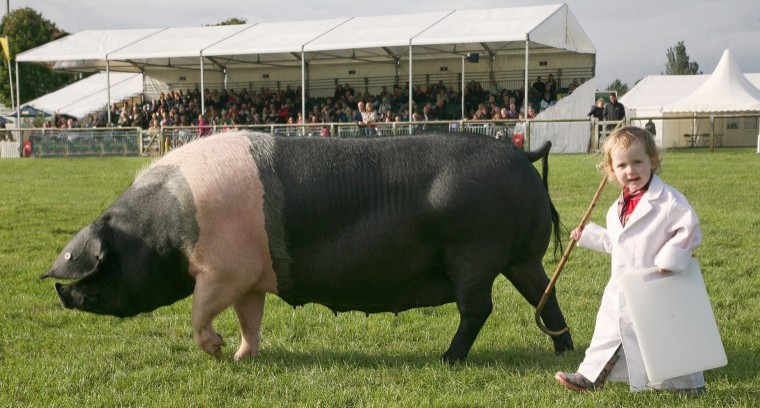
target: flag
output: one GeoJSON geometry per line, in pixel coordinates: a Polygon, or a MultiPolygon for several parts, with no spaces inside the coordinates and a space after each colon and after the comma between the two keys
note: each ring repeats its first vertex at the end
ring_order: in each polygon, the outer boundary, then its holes
{"type": "Polygon", "coordinates": [[[0,45],[2,46],[2,50],[5,57],[8,62],[10,62],[9,46],[8,42],[7,37],[0,37],[0,45]]]}

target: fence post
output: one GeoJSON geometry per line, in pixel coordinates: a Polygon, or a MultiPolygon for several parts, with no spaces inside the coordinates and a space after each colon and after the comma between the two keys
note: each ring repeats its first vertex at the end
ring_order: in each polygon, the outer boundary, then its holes
{"type": "Polygon", "coordinates": [[[530,120],[526,119],[525,143],[525,145],[522,150],[529,151],[531,150],[531,124],[530,120]]]}

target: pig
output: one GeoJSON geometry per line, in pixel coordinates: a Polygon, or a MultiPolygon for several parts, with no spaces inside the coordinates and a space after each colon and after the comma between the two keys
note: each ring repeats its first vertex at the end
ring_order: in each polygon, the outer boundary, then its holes
{"type": "MultiPolygon", "coordinates": [[[[145,313],[193,294],[191,320],[195,343],[205,352],[220,358],[224,339],[213,329],[213,319],[232,305],[240,325],[241,341],[234,360],[257,356],[266,293],[275,294],[293,306],[316,302],[335,311],[392,312],[456,302],[460,316],[458,329],[440,361],[456,363],[465,359],[492,309],[492,287],[496,276],[502,273],[535,308],[549,283],[541,262],[554,232],[558,242],[559,216],[548,195],[547,177],[549,144],[535,152],[521,152],[505,141],[471,134],[443,134],[382,138],[288,138],[243,131],[209,136],[172,151],[140,172],[131,186],[98,218],[75,235],[42,277],[74,282],[54,284],[62,307],[121,317],[145,313]],[[531,162],[543,158],[543,178],[531,162]]],[[[567,326],[553,290],[540,316],[548,328],[557,331],[567,326]]],[[[552,338],[556,353],[574,349],[569,331],[552,338]]]]}

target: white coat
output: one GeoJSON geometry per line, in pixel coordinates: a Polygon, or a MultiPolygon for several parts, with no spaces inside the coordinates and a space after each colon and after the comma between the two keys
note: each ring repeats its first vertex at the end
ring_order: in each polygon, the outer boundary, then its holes
{"type": "Polygon", "coordinates": [[[704,385],[702,372],[655,383],[649,382],[620,281],[623,274],[656,266],[676,273],[687,271],[693,250],[701,243],[701,233],[697,216],[685,197],[681,193],[664,183],[658,176],[653,174],[649,187],[623,227],[618,216],[618,202],[613,203],[606,215],[607,229],[592,223],[585,227],[578,242],[579,246],[611,254],[611,277],[604,291],[591,342],[578,371],[592,382],[596,380],[604,367],[622,343],[621,356],[607,379],[614,381],[628,381],[632,390],[657,389],[665,388],[672,389],[699,387],[704,385]]]}

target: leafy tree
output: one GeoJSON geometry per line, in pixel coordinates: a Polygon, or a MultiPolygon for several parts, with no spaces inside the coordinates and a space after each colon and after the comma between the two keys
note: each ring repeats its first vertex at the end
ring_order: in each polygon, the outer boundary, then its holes
{"type": "Polygon", "coordinates": [[[667,61],[665,75],[688,75],[703,74],[699,69],[699,64],[696,62],[691,62],[686,50],[686,48],[683,40],[676,44],[676,46],[668,48],[666,53],[667,61]]]}
{"type": "Polygon", "coordinates": [[[214,26],[235,25],[246,24],[248,20],[241,18],[233,17],[221,22],[212,25],[214,25],[214,26]]]}
{"type": "MultiPolygon", "coordinates": [[[[11,62],[15,71],[15,56],[20,53],[68,35],[54,24],[32,8],[27,7],[11,11],[4,15],[0,24],[0,35],[8,37],[11,62]]],[[[19,73],[20,95],[21,104],[55,90],[76,80],[75,75],[53,72],[49,67],[35,64],[21,64],[19,73]]],[[[0,102],[10,106],[10,87],[8,81],[8,65],[5,60],[0,65],[0,102]]],[[[14,73],[13,82],[14,91],[16,86],[14,73]]]]}
{"type": "Polygon", "coordinates": [[[618,97],[620,97],[627,93],[629,89],[627,83],[622,83],[621,79],[616,79],[608,85],[606,89],[606,90],[613,91],[613,90],[618,92],[617,93],[618,97]]]}

